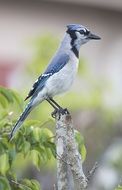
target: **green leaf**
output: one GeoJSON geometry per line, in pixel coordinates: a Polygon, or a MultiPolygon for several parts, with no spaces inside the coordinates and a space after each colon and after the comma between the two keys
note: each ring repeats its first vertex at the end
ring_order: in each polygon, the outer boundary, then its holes
{"type": "MultiPolygon", "coordinates": [[[[9,147],[9,144],[6,138],[2,138],[0,141],[0,145],[1,145],[4,151],[4,154],[6,150],[7,151],[9,147]]],[[[2,152],[1,150],[0,154],[2,152]]]]}
{"type": "Polygon", "coordinates": [[[35,127],[37,128],[34,128],[33,133],[34,138],[37,142],[38,141],[40,140],[41,133],[41,129],[39,127],[35,127]]]}
{"type": "Polygon", "coordinates": [[[8,124],[7,120],[3,119],[5,120],[1,120],[0,123],[0,128],[4,128],[4,126],[8,124]]]}
{"type": "Polygon", "coordinates": [[[23,179],[22,183],[28,186],[29,188],[31,185],[31,180],[27,179],[23,179]]]}
{"type": "Polygon", "coordinates": [[[33,179],[31,181],[33,188],[33,190],[40,190],[40,185],[38,181],[33,179]]]}
{"type": "Polygon", "coordinates": [[[86,149],[84,143],[84,139],[82,135],[76,130],[75,131],[75,137],[77,144],[78,142],[78,147],[79,153],[80,153],[82,157],[82,161],[84,161],[86,158],[86,152],[87,154],[86,149]]]}
{"type": "Polygon", "coordinates": [[[19,105],[21,111],[23,111],[24,106],[24,102],[20,95],[16,92],[12,90],[11,92],[13,97],[18,105],[19,105]]]}
{"type": "Polygon", "coordinates": [[[45,148],[45,152],[48,159],[51,159],[52,153],[50,149],[49,148],[45,148]]]}
{"type": "Polygon", "coordinates": [[[39,156],[40,160],[39,161],[41,165],[41,160],[43,162],[47,162],[48,158],[47,157],[47,153],[45,147],[46,146],[42,146],[39,142],[39,144],[35,144],[37,145],[32,147],[39,152],[39,156]]]}
{"type": "Polygon", "coordinates": [[[54,156],[55,159],[56,157],[56,147],[55,143],[49,141],[49,142],[46,143],[45,146],[50,148],[51,151],[53,156],[54,156]]]}
{"type": "Polygon", "coordinates": [[[33,143],[40,142],[42,144],[50,140],[51,141],[53,136],[55,136],[53,134],[49,129],[36,127],[31,127],[31,132],[33,133],[30,133],[31,138],[31,142],[33,143]]]}
{"type": "Polygon", "coordinates": [[[87,152],[86,149],[85,145],[83,143],[81,147],[80,153],[82,157],[82,162],[85,161],[87,152]]]}
{"type": "Polygon", "coordinates": [[[8,102],[5,97],[1,94],[0,95],[0,104],[1,104],[3,108],[7,108],[8,104],[8,102]]]}
{"type": "Polygon", "coordinates": [[[2,113],[0,115],[0,120],[6,119],[7,115],[8,117],[8,112],[6,110],[2,111],[2,113]]]}
{"type": "Polygon", "coordinates": [[[23,143],[22,150],[24,153],[25,154],[27,154],[30,149],[30,145],[31,146],[29,142],[28,141],[24,141],[23,143]]]}
{"type": "Polygon", "coordinates": [[[8,170],[10,166],[9,165],[9,158],[7,153],[5,153],[1,155],[0,158],[0,173],[3,175],[5,175],[8,170]]]}
{"type": "Polygon", "coordinates": [[[75,134],[75,138],[78,144],[83,144],[84,143],[84,139],[82,135],[81,135],[79,131],[75,130],[74,129],[75,134]]]}
{"type": "Polygon", "coordinates": [[[40,145],[39,147],[40,151],[39,150],[40,156],[40,157],[42,160],[42,162],[47,162],[48,159],[47,156],[46,152],[45,147],[40,145]],[[44,149],[41,148],[42,146],[43,148],[44,149]]]}
{"type": "Polygon", "coordinates": [[[31,159],[33,164],[35,165],[38,170],[40,170],[40,163],[41,159],[40,154],[37,150],[31,150],[30,153],[30,159],[31,159]]]}
{"type": "Polygon", "coordinates": [[[0,190],[11,190],[11,188],[7,179],[8,178],[6,178],[2,176],[0,176],[0,190]]]}
{"type": "Polygon", "coordinates": [[[40,138],[42,143],[47,141],[52,140],[50,139],[54,136],[52,132],[50,132],[52,131],[46,128],[41,128],[40,131],[40,138]]]}
{"type": "Polygon", "coordinates": [[[22,151],[24,142],[25,142],[25,138],[21,135],[18,139],[17,137],[18,140],[16,142],[16,148],[18,152],[22,151]]]}
{"type": "Polygon", "coordinates": [[[40,190],[40,185],[38,181],[33,179],[29,180],[27,179],[25,179],[22,181],[23,185],[27,186],[28,188],[24,189],[26,190],[30,190],[28,189],[35,190],[40,190]]]}
{"type": "Polygon", "coordinates": [[[10,164],[11,166],[12,162],[16,157],[16,153],[15,144],[9,144],[9,158],[10,164]]]}
{"type": "Polygon", "coordinates": [[[25,170],[26,165],[27,167],[26,163],[27,165],[27,160],[25,158],[23,153],[21,152],[22,153],[17,153],[15,158],[12,163],[12,167],[11,165],[12,169],[16,170],[14,171],[19,171],[20,169],[20,173],[24,168],[25,170]]]}
{"type": "Polygon", "coordinates": [[[11,91],[11,90],[1,87],[0,88],[0,94],[2,94],[6,99],[9,103],[13,103],[13,97],[11,91]]]}

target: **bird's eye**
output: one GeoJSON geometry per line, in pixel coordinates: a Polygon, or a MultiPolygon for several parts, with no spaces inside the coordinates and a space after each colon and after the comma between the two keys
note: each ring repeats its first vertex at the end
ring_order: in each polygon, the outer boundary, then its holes
{"type": "Polygon", "coordinates": [[[80,30],[80,34],[84,35],[85,33],[85,31],[84,30],[80,30]]]}
{"type": "Polygon", "coordinates": [[[88,35],[89,33],[89,31],[85,29],[86,30],[80,30],[80,34],[84,35],[88,35]]]}

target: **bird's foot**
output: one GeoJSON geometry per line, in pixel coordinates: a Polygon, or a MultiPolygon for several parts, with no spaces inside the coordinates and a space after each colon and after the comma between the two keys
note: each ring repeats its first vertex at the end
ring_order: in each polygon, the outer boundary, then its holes
{"type": "Polygon", "coordinates": [[[56,117],[58,114],[58,119],[60,119],[61,115],[68,114],[69,114],[69,112],[67,108],[63,109],[64,108],[58,108],[60,109],[56,109],[51,113],[53,114],[51,114],[53,118],[57,118],[56,117]]]}
{"type": "Polygon", "coordinates": [[[59,111],[62,115],[67,114],[69,114],[69,112],[67,108],[63,108],[65,109],[62,108],[60,109],[59,110],[59,111]]]}
{"type": "Polygon", "coordinates": [[[58,114],[58,109],[55,109],[51,114],[52,117],[55,118],[56,118],[57,112],[58,114]]]}

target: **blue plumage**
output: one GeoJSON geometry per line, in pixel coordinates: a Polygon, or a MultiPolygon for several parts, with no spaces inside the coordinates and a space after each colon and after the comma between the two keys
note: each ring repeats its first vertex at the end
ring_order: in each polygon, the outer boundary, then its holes
{"type": "Polygon", "coordinates": [[[47,68],[45,72],[41,76],[40,75],[38,79],[34,84],[28,95],[25,100],[26,100],[32,96],[38,94],[38,92],[40,92],[43,88],[48,78],[54,74],[60,71],[66,64],[67,62],[68,64],[69,56],[66,54],[62,54],[58,56],[58,55],[55,56],[50,63],[47,68]]]}
{"type": "Polygon", "coordinates": [[[13,136],[17,129],[19,129],[22,124],[27,117],[29,113],[30,113],[33,108],[32,106],[32,102],[30,101],[25,108],[25,109],[20,116],[18,120],[15,124],[14,127],[11,132],[9,139],[10,141],[13,137],[13,136]]]}
{"type": "Polygon", "coordinates": [[[64,53],[60,54],[58,54],[54,57],[49,65],[46,70],[44,74],[46,74],[50,73],[54,74],[61,70],[68,62],[69,58],[69,55],[68,55],[64,53]]]}
{"type": "Polygon", "coordinates": [[[84,28],[82,25],[76,24],[71,24],[67,25],[67,28],[70,30],[76,30],[74,31],[78,30],[81,30],[82,26],[84,28]]]}

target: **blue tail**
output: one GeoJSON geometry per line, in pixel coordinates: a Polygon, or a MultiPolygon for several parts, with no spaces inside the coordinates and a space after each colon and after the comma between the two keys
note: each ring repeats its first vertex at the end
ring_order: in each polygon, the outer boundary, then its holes
{"type": "Polygon", "coordinates": [[[13,128],[11,132],[9,137],[9,141],[12,140],[13,137],[16,131],[20,128],[24,121],[27,117],[33,108],[33,107],[30,102],[26,107],[22,114],[21,113],[20,117],[13,128]]]}

